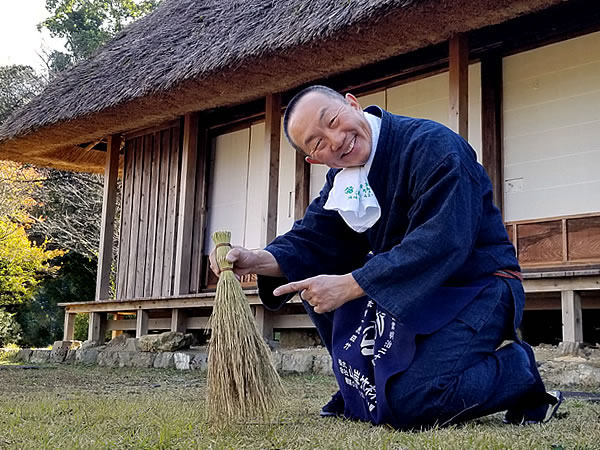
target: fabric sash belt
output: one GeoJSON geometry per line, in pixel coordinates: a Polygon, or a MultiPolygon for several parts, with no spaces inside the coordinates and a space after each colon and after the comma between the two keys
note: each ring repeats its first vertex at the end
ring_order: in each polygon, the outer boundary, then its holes
{"type": "Polygon", "coordinates": [[[517,271],[507,270],[499,270],[495,272],[491,275],[506,278],[516,279],[522,282],[523,282],[523,280],[522,273],[517,271]]]}

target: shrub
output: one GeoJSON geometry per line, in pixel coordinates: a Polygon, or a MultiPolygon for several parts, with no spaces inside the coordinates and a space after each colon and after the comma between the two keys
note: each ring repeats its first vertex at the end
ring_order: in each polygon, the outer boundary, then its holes
{"type": "Polygon", "coordinates": [[[89,316],[87,313],[76,314],[74,329],[74,339],[76,340],[83,341],[87,340],[88,336],[88,332],[89,316]]]}
{"type": "Polygon", "coordinates": [[[3,308],[0,308],[0,347],[6,346],[10,344],[16,344],[21,338],[21,327],[14,317],[15,315],[14,313],[10,313],[3,308]]]}

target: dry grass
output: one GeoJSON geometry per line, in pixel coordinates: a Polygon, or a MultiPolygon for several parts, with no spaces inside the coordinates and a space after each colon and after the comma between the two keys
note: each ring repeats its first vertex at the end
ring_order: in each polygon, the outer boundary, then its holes
{"type": "Polygon", "coordinates": [[[542,426],[515,427],[501,425],[501,415],[494,415],[462,426],[407,433],[340,419],[322,419],[318,417],[319,408],[336,388],[334,378],[319,376],[289,376],[282,379],[287,394],[280,410],[263,419],[234,423],[218,428],[208,424],[203,400],[206,393],[206,378],[196,372],[180,372],[171,370],[111,369],[106,368],[59,365],[30,370],[4,366],[0,371],[0,448],[15,449],[226,449],[311,449],[315,448],[348,449],[469,449],[473,448],[514,449],[550,449],[597,448],[600,441],[600,405],[572,400],[566,401],[559,419],[542,426]]]}
{"type": "Polygon", "coordinates": [[[222,271],[217,285],[213,310],[210,319],[211,337],[209,346],[207,411],[212,422],[219,423],[255,417],[263,417],[272,409],[278,405],[282,392],[281,381],[271,360],[271,352],[257,328],[247,299],[239,282],[231,270],[232,266],[225,258],[230,248],[229,244],[231,236],[230,232],[214,232],[213,241],[217,245],[216,258],[222,271]]]}

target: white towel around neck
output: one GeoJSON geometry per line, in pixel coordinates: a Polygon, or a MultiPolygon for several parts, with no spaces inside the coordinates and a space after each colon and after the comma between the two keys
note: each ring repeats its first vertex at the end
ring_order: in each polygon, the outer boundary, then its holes
{"type": "Polygon", "coordinates": [[[361,233],[373,226],[381,216],[381,209],[368,181],[368,174],[373,161],[377,146],[381,125],[381,118],[364,111],[364,115],[367,120],[371,129],[372,139],[372,146],[368,161],[362,166],[344,168],[335,176],[333,185],[324,208],[337,211],[346,223],[355,231],[361,233]]]}

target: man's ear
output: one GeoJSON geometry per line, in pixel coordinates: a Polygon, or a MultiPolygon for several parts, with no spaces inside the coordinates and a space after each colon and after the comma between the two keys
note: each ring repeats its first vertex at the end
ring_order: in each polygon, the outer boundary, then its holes
{"type": "Polygon", "coordinates": [[[308,164],[324,164],[318,160],[314,159],[309,156],[307,156],[306,155],[305,160],[308,164]]]}
{"type": "Polygon", "coordinates": [[[348,94],[345,94],[345,98],[352,108],[362,110],[362,109],[358,100],[355,96],[350,93],[346,93],[348,94]]]}

